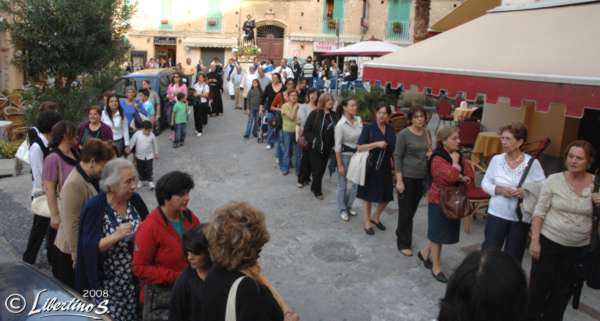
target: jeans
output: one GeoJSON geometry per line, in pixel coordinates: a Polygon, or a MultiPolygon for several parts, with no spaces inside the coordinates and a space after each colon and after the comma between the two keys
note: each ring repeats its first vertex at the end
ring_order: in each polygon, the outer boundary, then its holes
{"type": "Polygon", "coordinates": [[[174,144],[183,144],[185,140],[186,132],[186,123],[175,124],[175,137],[174,144]]]}
{"type": "MultiPolygon", "coordinates": [[[[355,200],[358,186],[347,180],[345,176],[341,176],[338,172],[337,193],[337,208],[339,212],[344,211],[350,210],[355,200]],[[348,190],[348,185],[351,187],[348,190]]],[[[351,153],[342,153],[341,156],[345,171],[347,171],[350,160],[353,154],[351,153]]]]}
{"type": "Polygon", "coordinates": [[[554,242],[543,235],[540,235],[540,241],[541,251],[539,259],[532,259],[529,294],[530,296],[526,320],[531,321],[562,321],[564,313],[570,298],[572,285],[576,278],[575,267],[578,259],[585,250],[585,247],[567,247],[554,242]]]}
{"type": "MultiPolygon", "coordinates": [[[[267,138],[267,144],[272,146],[276,144],[278,142],[279,134],[279,129],[273,128],[270,126],[268,127],[267,138]]],[[[270,122],[273,117],[273,115],[270,111],[267,115],[267,122],[270,122]]]]}
{"type": "Polygon", "coordinates": [[[258,110],[250,110],[248,117],[248,120],[245,132],[244,137],[249,137],[251,131],[254,137],[258,136],[257,132],[258,130],[257,126],[258,116],[258,110]]]}
{"type": "Polygon", "coordinates": [[[423,186],[423,179],[419,179],[403,177],[403,181],[405,188],[404,192],[401,194],[398,193],[398,223],[396,231],[397,241],[397,246],[399,250],[410,249],[412,245],[413,223],[414,216],[417,210],[424,191],[423,186]]]}
{"type": "Polygon", "coordinates": [[[482,250],[492,249],[496,249],[500,250],[504,247],[503,251],[515,258],[520,265],[522,260],[525,248],[530,225],[522,222],[515,222],[503,219],[490,214],[486,219],[485,233],[485,238],[482,246],[482,250]]]}
{"type": "Polygon", "coordinates": [[[290,165],[290,152],[292,149],[292,145],[294,140],[295,132],[288,132],[282,131],[281,138],[278,145],[277,151],[279,162],[279,166],[282,173],[288,173],[290,165]]]}

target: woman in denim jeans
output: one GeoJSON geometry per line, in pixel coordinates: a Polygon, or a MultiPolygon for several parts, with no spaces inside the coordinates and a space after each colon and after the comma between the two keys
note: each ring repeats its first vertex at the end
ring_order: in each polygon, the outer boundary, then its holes
{"type": "Polygon", "coordinates": [[[337,114],[341,116],[335,128],[335,142],[334,149],[336,157],[338,173],[337,204],[337,209],[342,220],[346,221],[350,220],[348,214],[355,216],[357,213],[352,208],[357,192],[357,185],[348,182],[346,178],[346,172],[352,155],[356,152],[358,139],[362,131],[362,122],[359,116],[356,115],[358,109],[356,100],[352,97],[348,97],[341,102],[337,109],[337,114]],[[348,190],[348,184],[350,184],[350,188],[348,190]]]}

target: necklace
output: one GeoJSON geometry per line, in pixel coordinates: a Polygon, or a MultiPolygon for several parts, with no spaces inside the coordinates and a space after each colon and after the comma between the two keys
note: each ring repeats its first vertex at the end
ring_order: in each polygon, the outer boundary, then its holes
{"type": "Polygon", "coordinates": [[[508,155],[507,153],[506,157],[506,161],[511,168],[515,169],[521,163],[524,156],[524,154],[520,152],[519,156],[514,159],[511,159],[508,155]]]}

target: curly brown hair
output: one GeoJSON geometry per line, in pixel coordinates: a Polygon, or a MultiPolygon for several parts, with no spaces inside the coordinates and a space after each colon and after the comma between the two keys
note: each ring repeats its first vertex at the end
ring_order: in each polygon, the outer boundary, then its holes
{"type": "Polygon", "coordinates": [[[256,265],[258,258],[263,246],[269,241],[270,236],[266,226],[264,213],[245,202],[229,202],[224,206],[216,210],[212,221],[208,228],[207,235],[210,255],[213,262],[227,270],[232,271],[239,271],[256,265]]]}

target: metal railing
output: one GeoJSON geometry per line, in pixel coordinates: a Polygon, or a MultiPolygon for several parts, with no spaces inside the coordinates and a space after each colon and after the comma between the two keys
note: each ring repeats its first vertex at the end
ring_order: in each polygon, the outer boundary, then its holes
{"type": "Polygon", "coordinates": [[[388,21],[386,25],[385,39],[392,41],[410,41],[410,23],[407,21],[388,21]],[[400,30],[395,30],[394,25],[400,22],[400,30]]]}
{"type": "Polygon", "coordinates": [[[323,20],[323,33],[330,34],[335,34],[336,32],[336,25],[339,29],[341,34],[343,32],[344,28],[343,19],[336,20],[335,18],[324,17],[323,20]],[[330,24],[330,21],[334,23],[334,25],[330,24]],[[339,22],[339,26],[337,26],[338,24],[339,22]]]}

